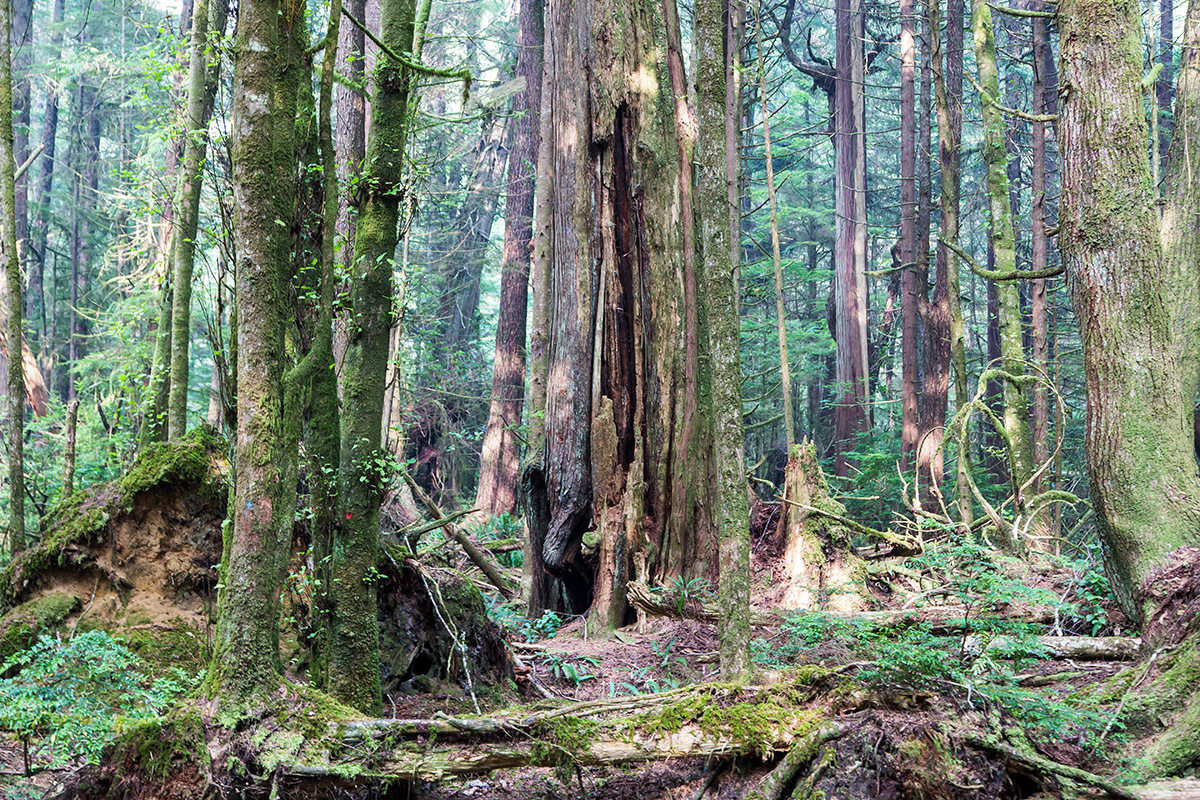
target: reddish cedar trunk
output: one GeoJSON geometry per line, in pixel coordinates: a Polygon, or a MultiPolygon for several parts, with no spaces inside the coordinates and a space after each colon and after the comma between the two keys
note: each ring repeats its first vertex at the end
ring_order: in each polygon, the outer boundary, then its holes
{"type": "Polygon", "coordinates": [[[520,441],[516,432],[521,423],[524,388],[526,324],[534,200],[534,177],[537,171],[538,123],[541,98],[543,23],[543,2],[539,0],[522,0],[519,11],[516,74],[525,81],[525,88],[514,99],[510,128],[511,144],[508,156],[508,186],[505,211],[505,231],[502,256],[500,298],[489,418],[483,441],[479,483],[475,505],[483,512],[492,515],[515,511],[520,441]]]}
{"type": "MultiPolygon", "coordinates": [[[[562,577],[575,606],[587,604],[592,572],[584,562],[582,535],[593,524],[598,532],[594,619],[602,626],[622,623],[626,614],[623,585],[638,568],[651,580],[715,575],[715,543],[709,515],[709,454],[700,356],[707,333],[697,306],[701,293],[690,247],[689,151],[679,134],[689,131],[674,3],[570,0],[548,6],[546,39],[547,79],[543,103],[549,110],[542,147],[551,157],[539,163],[540,172],[554,176],[545,213],[539,204],[538,257],[545,260],[544,294],[534,304],[546,303],[545,444],[532,458],[544,466],[545,502],[531,509],[531,526],[544,519],[542,555],[549,571],[562,577]],[[664,65],[653,42],[667,42],[664,65]],[[585,24],[592,35],[579,37],[576,26],[585,24]],[[630,83],[623,75],[644,76],[630,83]]],[[[541,368],[535,363],[535,398],[541,368]]],[[[535,328],[534,359],[540,345],[535,328]]]]}
{"type": "Polygon", "coordinates": [[[918,408],[919,365],[918,360],[918,301],[923,292],[920,286],[921,278],[917,270],[916,215],[915,44],[913,0],[900,0],[901,31],[900,44],[900,135],[901,157],[900,192],[900,260],[902,269],[901,312],[902,425],[901,434],[902,469],[908,470],[911,466],[919,435],[918,408]]]}
{"type": "MultiPolygon", "coordinates": [[[[947,406],[951,352],[946,248],[939,247],[931,296],[929,286],[929,231],[932,187],[930,143],[934,68],[941,72],[941,49],[938,4],[930,2],[923,25],[924,41],[920,123],[921,127],[921,185],[918,216],[919,253],[918,258],[924,300],[920,305],[921,314],[923,363],[920,388],[919,413],[919,438],[917,456],[917,479],[921,493],[927,496],[930,488],[940,486],[944,473],[942,447],[947,406]]],[[[942,233],[946,233],[947,206],[958,203],[952,193],[943,191],[941,201],[943,218],[942,233]]],[[[956,165],[942,165],[952,183],[957,173],[956,165]]]]}
{"type": "Polygon", "coordinates": [[[847,474],[847,452],[854,448],[856,436],[869,428],[868,397],[866,264],[865,167],[864,104],[863,97],[864,60],[863,47],[864,30],[861,0],[837,0],[835,7],[836,39],[836,83],[833,103],[836,189],[835,203],[836,223],[834,292],[836,309],[834,337],[837,348],[835,378],[838,390],[835,418],[836,474],[847,474]]]}

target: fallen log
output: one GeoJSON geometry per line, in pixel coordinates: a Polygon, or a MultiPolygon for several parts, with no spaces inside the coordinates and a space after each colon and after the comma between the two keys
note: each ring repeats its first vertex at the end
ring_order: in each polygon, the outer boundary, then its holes
{"type": "MultiPolygon", "coordinates": [[[[1142,643],[1141,638],[1129,637],[1042,636],[1037,639],[1053,658],[1083,660],[1134,660],[1140,655],[1142,643]]],[[[1012,637],[999,636],[990,640],[985,649],[990,650],[1005,649],[1017,643],[1012,637]]]]}
{"type": "MultiPolygon", "coordinates": [[[[684,726],[680,730],[651,737],[609,738],[600,737],[572,745],[540,740],[472,743],[455,747],[408,751],[400,749],[374,754],[375,766],[365,767],[356,762],[298,763],[286,768],[289,774],[299,777],[343,777],[350,768],[359,769],[358,774],[381,778],[435,781],[447,776],[477,774],[503,768],[613,765],[681,758],[730,758],[760,753],[760,744],[706,733],[695,726],[684,726]]],[[[774,752],[785,752],[802,743],[827,741],[841,734],[851,724],[841,719],[827,721],[799,733],[781,730],[769,749],[774,752]]]]}
{"type": "Polygon", "coordinates": [[[774,686],[700,685],[657,694],[569,704],[484,717],[344,721],[330,723],[328,736],[300,752],[285,771],[297,777],[364,777],[436,780],[449,775],[475,774],[501,768],[605,765],[678,758],[758,756],[765,759],[807,744],[828,741],[855,725],[850,717],[827,719],[804,706],[817,694],[816,685],[838,670],[810,667],[792,673],[791,681],[774,686]]]}
{"type": "MultiPolygon", "coordinates": [[[[832,620],[861,624],[876,628],[902,628],[922,623],[930,623],[932,632],[941,634],[966,632],[977,620],[968,617],[968,610],[961,606],[936,606],[930,605],[912,609],[852,612],[806,612],[802,611],[751,609],[750,620],[754,627],[779,627],[787,620],[807,615],[819,615],[832,620]]],[[[634,607],[648,615],[691,619],[713,623],[719,618],[715,604],[705,603],[695,596],[683,597],[671,587],[657,587],[652,589],[642,582],[630,582],[627,586],[627,597],[634,607]]],[[[1000,619],[1046,624],[1054,620],[1054,610],[1042,607],[1026,608],[1008,608],[994,616],[1000,619]]]]}
{"type": "Polygon", "coordinates": [[[447,533],[456,541],[468,556],[506,600],[512,600],[516,595],[511,583],[496,564],[470,540],[466,533],[446,520],[446,515],[421,488],[406,470],[402,474],[404,480],[418,501],[424,505],[434,520],[443,524],[447,533]]]}

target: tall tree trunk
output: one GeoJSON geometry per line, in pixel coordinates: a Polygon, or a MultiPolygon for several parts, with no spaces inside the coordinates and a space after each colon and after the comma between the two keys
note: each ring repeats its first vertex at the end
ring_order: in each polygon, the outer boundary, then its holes
{"type": "MultiPolygon", "coordinates": [[[[1050,402],[1049,392],[1044,382],[1049,380],[1049,332],[1047,299],[1048,279],[1034,279],[1031,286],[1031,317],[1032,339],[1031,361],[1041,380],[1034,386],[1033,397],[1032,432],[1034,447],[1034,463],[1039,466],[1049,459],[1049,424],[1050,402]]],[[[1046,157],[1045,122],[1035,119],[1031,124],[1032,157],[1031,252],[1031,270],[1036,272],[1047,268],[1046,196],[1046,157]]],[[[1044,76],[1045,51],[1047,47],[1045,19],[1040,17],[1031,18],[1033,55],[1032,115],[1044,114],[1045,81],[1044,76]]],[[[1030,11],[1044,12],[1044,0],[1029,0],[1030,11]]],[[[1046,482],[1040,479],[1034,489],[1035,493],[1042,491],[1046,482]]]]}
{"type": "MultiPolygon", "coordinates": [[[[378,557],[379,512],[385,478],[378,467],[392,305],[392,263],[398,241],[397,230],[402,183],[410,83],[408,69],[382,53],[372,79],[372,118],[360,187],[349,303],[356,323],[348,331],[342,378],[343,411],[340,435],[340,533],[334,544],[331,571],[334,588],[328,683],[334,696],[365,713],[380,714],[381,704],[375,582],[370,579],[378,557]]],[[[415,8],[412,0],[385,0],[381,3],[380,40],[395,53],[413,48],[415,8]]]]}
{"type": "Polygon", "coordinates": [[[25,547],[25,526],[24,429],[25,409],[24,360],[21,347],[23,340],[23,311],[21,269],[17,241],[17,214],[15,194],[15,169],[13,102],[13,62],[11,5],[6,4],[0,11],[0,253],[4,259],[6,278],[6,335],[8,354],[8,385],[6,411],[9,438],[8,443],[9,522],[7,534],[9,552],[14,553],[25,547]]]}
{"type": "MultiPolygon", "coordinates": [[[[29,155],[29,147],[31,116],[31,69],[33,58],[33,33],[32,14],[34,5],[33,0],[12,0],[12,28],[10,32],[12,49],[13,98],[14,160],[17,167],[23,166],[29,155]]],[[[29,219],[28,194],[28,172],[16,177],[15,186],[16,232],[19,257],[24,268],[28,253],[29,219]]]]}
{"type": "Polygon", "coordinates": [[[750,568],[748,502],[746,487],[739,347],[739,318],[735,284],[736,261],[732,257],[728,208],[728,184],[737,180],[737,170],[730,168],[730,151],[739,147],[739,137],[728,131],[725,120],[740,118],[733,72],[739,44],[734,7],[723,0],[698,0],[694,16],[694,39],[697,56],[695,88],[698,127],[695,153],[696,173],[696,203],[699,219],[698,251],[701,255],[707,290],[709,356],[711,360],[713,447],[715,518],[720,556],[718,603],[720,608],[718,627],[721,674],[735,680],[744,677],[749,669],[749,578],[750,568]]]}
{"type": "MultiPolygon", "coordinates": [[[[1085,439],[1092,494],[1118,599],[1135,619],[1153,610],[1165,587],[1154,580],[1155,572],[1170,563],[1178,548],[1200,545],[1200,478],[1192,448],[1192,411],[1197,381],[1197,347],[1200,340],[1200,283],[1193,265],[1200,245],[1193,219],[1200,200],[1200,185],[1187,165],[1186,150],[1196,144],[1195,136],[1175,136],[1168,161],[1161,234],[1153,199],[1142,88],[1143,61],[1139,4],[1130,1],[1068,0],[1058,8],[1064,84],[1068,89],[1060,121],[1063,185],[1059,243],[1083,339],[1087,392],[1085,439]]],[[[1200,4],[1191,4],[1176,106],[1177,130],[1200,131],[1200,64],[1194,56],[1200,33],[1200,4]]]]}
{"type": "Polygon", "coordinates": [[[554,37],[544,35],[540,103],[538,111],[538,148],[534,200],[533,238],[531,244],[531,288],[532,292],[529,367],[529,446],[519,479],[519,490],[527,531],[523,549],[522,593],[526,603],[526,616],[535,620],[555,603],[552,580],[544,566],[543,548],[549,527],[550,504],[547,492],[545,419],[547,400],[550,286],[555,238],[553,228],[554,217],[555,119],[552,100],[555,84],[554,37]]]}
{"type": "Polygon", "coordinates": [[[930,221],[932,214],[932,170],[931,133],[933,110],[934,57],[941,59],[940,28],[937,24],[940,0],[926,0],[926,14],[923,18],[922,78],[919,119],[920,182],[918,212],[918,270],[921,287],[920,319],[922,330],[922,362],[919,408],[919,439],[917,455],[917,474],[922,493],[929,496],[940,489],[944,474],[943,444],[949,384],[950,358],[949,310],[945,261],[939,257],[931,292],[929,284],[930,221]]]}
{"type": "MultiPolygon", "coordinates": [[[[367,72],[367,47],[364,33],[357,25],[346,24],[339,27],[337,73],[347,77],[336,86],[336,121],[335,144],[339,159],[337,165],[340,190],[338,201],[337,244],[338,263],[347,268],[354,263],[353,247],[356,233],[357,200],[366,145],[366,125],[369,97],[364,85],[367,72]]],[[[335,318],[334,349],[339,396],[341,400],[343,363],[350,320],[343,309],[335,318]]],[[[369,22],[368,6],[368,0],[348,0],[342,7],[357,20],[369,22]]],[[[378,0],[370,0],[370,6],[378,6],[378,0]]]]}
{"type": "MultiPolygon", "coordinates": [[[[707,333],[702,305],[702,277],[694,260],[690,176],[692,123],[686,101],[677,13],[671,0],[572,0],[547,6],[547,76],[543,101],[551,113],[541,143],[548,160],[539,162],[539,189],[552,174],[544,206],[539,198],[535,262],[536,316],[546,302],[544,448],[529,460],[543,469],[526,471],[531,497],[541,492],[535,479],[545,476],[544,506],[531,508],[531,539],[541,535],[535,526],[546,520],[542,553],[547,569],[562,579],[572,605],[586,606],[593,573],[582,554],[582,534],[594,524],[600,538],[593,618],[601,626],[622,624],[628,614],[623,588],[635,568],[650,580],[715,576],[717,562],[711,516],[711,440],[708,435],[707,333]],[[590,25],[594,35],[580,38],[574,33],[580,24],[590,25]],[[621,75],[643,75],[645,80],[626,82],[621,75]],[[589,82],[589,73],[607,77],[589,82]],[[661,55],[654,42],[666,42],[661,55]]],[[[537,330],[535,326],[533,398],[541,396],[537,330]]],[[[718,214],[728,237],[727,185],[722,182],[718,214]]]]}
{"type": "Polygon", "coordinates": [[[756,38],[756,46],[758,53],[758,83],[762,106],[764,160],[770,216],[770,227],[775,286],[776,323],[778,335],[786,446],[789,453],[795,441],[795,425],[788,348],[779,220],[771,144],[770,121],[771,114],[768,101],[766,57],[762,34],[761,0],[757,0],[754,7],[756,38]]]}
{"type": "MultiPolygon", "coordinates": [[[[1157,143],[1159,160],[1167,161],[1172,136],[1173,120],[1171,115],[1174,93],[1174,60],[1173,56],[1174,26],[1174,7],[1176,0],[1159,0],[1159,44],[1158,61],[1162,66],[1155,84],[1155,95],[1159,134],[1157,143]]],[[[1149,1],[1153,10],[1153,0],[1149,1]]]]}
{"type": "Polygon", "coordinates": [[[484,513],[496,515],[515,511],[520,442],[516,429],[521,425],[524,390],[526,324],[534,200],[534,177],[537,173],[539,141],[538,114],[541,105],[542,49],[544,34],[544,0],[521,0],[518,15],[516,77],[524,79],[524,89],[514,97],[510,132],[504,238],[501,269],[500,304],[497,328],[489,418],[483,441],[479,481],[475,504],[484,513]]]}
{"type": "MultiPolygon", "coordinates": [[[[998,105],[1000,94],[994,30],[990,8],[984,0],[973,0],[972,26],[985,132],[984,157],[987,174],[987,191],[991,222],[991,239],[995,255],[995,271],[1005,275],[1014,275],[1017,269],[1015,236],[1011,211],[1010,186],[1007,170],[1003,121],[998,105]]],[[[1024,393],[1025,359],[1018,283],[1011,279],[997,282],[1001,367],[1007,376],[1003,381],[1005,442],[1010,483],[1018,509],[1022,509],[1028,493],[1026,486],[1034,471],[1028,408],[1024,393]]],[[[1023,548],[1023,544],[1007,537],[1004,546],[1011,549],[1023,548]]]]}
{"type": "MultiPolygon", "coordinates": [[[[31,239],[33,261],[29,276],[29,297],[27,303],[36,326],[39,349],[46,350],[48,335],[45,290],[45,279],[50,211],[54,172],[57,165],[56,150],[59,110],[59,94],[57,85],[51,81],[46,91],[43,117],[41,169],[39,185],[36,221],[31,239]]],[[[61,56],[63,36],[62,25],[66,0],[55,0],[52,12],[52,31],[50,41],[51,56],[61,56]]]]}
{"type": "Polygon", "coordinates": [[[284,473],[283,392],[285,304],[281,279],[292,265],[280,243],[290,233],[277,224],[281,195],[292,196],[293,186],[279,186],[278,138],[291,139],[295,119],[278,113],[280,64],[295,40],[283,32],[303,23],[276,0],[242,0],[236,30],[233,87],[233,148],[234,230],[239,244],[236,264],[237,436],[230,524],[226,529],[213,663],[209,671],[207,693],[236,708],[271,691],[280,682],[278,648],[279,568],[286,560],[295,508],[280,503],[284,473]]]}
{"type": "Polygon", "coordinates": [[[840,476],[847,474],[847,452],[855,446],[855,437],[869,428],[868,396],[869,380],[867,342],[866,281],[865,152],[863,79],[865,70],[863,46],[864,28],[861,0],[837,0],[835,5],[836,41],[836,82],[833,106],[836,165],[835,323],[837,404],[835,411],[835,473],[840,476]]]}
{"type": "Polygon", "coordinates": [[[191,323],[190,305],[204,162],[206,158],[208,121],[211,114],[219,76],[220,58],[209,60],[210,36],[214,42],[224,35],[227,5],[223,0],[197,0],[194,7],[182,156],[179,168],[179,180],[174,201],[175,213],[172,248],[173,288],[171,323],[171,369],[168,405],[168,439],[177,439],[186,433],[191,323]]]}
{"type": "MultiPolygon", "coordinates": [[[[961,95],[963,71],[962,46],[964,34],[963,22],[964,12],[963,0],[948,0],[947,9],[945,56],[943,60],[938,18],[940,0],[931,0],[929,4],[931,39],[935,50],[932,55],[935,97],[938,120],[939,155],[941,166],[941,209],[940,238],[954,246],[958,246],[962,115],[961,95]]],[[[936,285],[945,284],[944,302],[950,363],[953,368],[956,408],[963,409],[969,400],[968,376],[966,362],[958,258],[952,247],[942,244],[938,247],[936,285]]],[[[961,441],[958,448],[956,479],[959,517],[969,526],[972,515],[972,499],[969,481],[969,442],[961,441]]],[[[940,307],[935,286],[934,308],[940,307]]]]}
{"type": "Polygon", "coordinates": [[[97,208],[100,134],[100,121],[98,105],[98,89],[82,82],[77,91],[77,113],[79,117],[79,130],[76,152],[79,173],[75,182],[75,204],[73,210],[72,256],[70,294],[68,357],[71,368],[67,373],[67,401],[74,400],[78,395],[75,367],[83,357],[88,330],[87,317],[81,311],[91,285],[93,245],[91,239],[93,216],[97,208]]]}
{"type": "Polygon", "coordinates": [[[916,159],[915,36],[913,0],[900,0],[900,189],[900,237],[899,244],[901,268],[901,362],[902,382],[901,401],[902,409],[901,446],[902,468],[907,471],[912,464],[920,432],[918,416],[919,354],[918,302],[923,293],[920,287],[921,277],[917,271],[916,214],[917,210],[916,159]]]}
{"type": "MultiPolygon", "coordinates": [[[[339,466],[340,422],[336,374],[333,368],[333,308],[337,275],[337,241],[339,213],[338,168],[332,117],[333,95],[333,76],[337,68],[338,48],[328,47],[324,50],[317,113],[323,195],[320,264],[321,305],[310,356],[314,363],[309,385],[307,426],[304,434],[310,500],[313,511],[312,534],[314,571],[321,582],[315,603],[322,619],[313,648],[314,653],[312,674],[318,686],[326,686],[329,655],[332,576],[330,566],[337,529],[337,490],[339,466]]],[[[339,41],[342,27],[342,8],[339,2],[331,6],[326,42],[339,41]]]]}

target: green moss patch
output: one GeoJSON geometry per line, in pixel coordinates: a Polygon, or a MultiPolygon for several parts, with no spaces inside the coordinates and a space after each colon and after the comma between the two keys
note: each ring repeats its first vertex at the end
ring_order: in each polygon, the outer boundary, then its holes
{"type": "Polygon", "coordinates": [[[63,593],[50,593],[17,606],[0,618],[0,663],[5,661],[14,654],[32,645],[40,634],[53,629],[64,621],[79,605],[79,598],[74,595],[63,593]]]}

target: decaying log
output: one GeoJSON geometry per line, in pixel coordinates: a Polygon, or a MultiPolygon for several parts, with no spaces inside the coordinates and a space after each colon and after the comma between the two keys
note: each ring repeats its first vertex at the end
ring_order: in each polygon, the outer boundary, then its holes
{"type": "MultiPolygon", "coordinates": [[[[827,618],[849,622],[863,623],[878,628],[902,628],[920,623],[929,623],[934,633],[962,633],[974,620],[968,621],[966,608],[959,606],[935,606],[931,605],[907,610],[848,612],[806,612],[802,611],[751,609],[751,624],[757,627],[777,627],[790,618],[808,613],[819,613],[827,618]]],[[[678,592],[669,587],[658,587],[652,589],[642,582],[630,582],[627,586],[628,600],[638,609],[650,615],[692,619],[715,623],[718,618],[715,604],[705,603],[695,597],[681,597],[678,592]]],[[[1053,622],[1054,614],[1051,609],[1040,607],[1013,607],[1002,611],[995,616],[1002,619],[1044,624],[1053,622]]]]}
{"type": "MultiPolygon", "coordinates": [[[[1038,636],[1038,640],[1053,658],[1102,661],[1107,660],[1134,660],[1141,654],[1142,642],[1140,638],[1132,637],[1038,636]]],[[[1001,636],[991,639],[986,648],[990,650],[1006,648],[1013,643],[1013,638],[1001,636]]]]}
{"type": "MultiPolygon", "coordinates": [[[[816,721],[808,708],[785,709],[776,701],[773,720],[753,733],[687,718],[697,708],[754,705],[771,696],[779,688],[701,685],[658,694],[570,704],[554,708],[484,717],[349,721],[330,723],[330,735],[313,749],[304,749],[286,770],[296,777],[367,777],[436,780],[446,776],[528,766],[591,766],[678,758],[758,756],[768,758],[775,754],[813,747],[840,735],[858,723],[848,717],[816,721]],[[653,712],[682,703],[679,707],[694,709],[672,722],[649,727],[630,716],[631,712],[653,712]]],[[[792,692],[820,678],[811,676],[789,686],[792,692]]]]}
{"type": "Polygon", "coordinates": [[[1053,774],[1081,784],[1092,786],[1101,790],[1111,796],[1125,800],[1143,800],[1140,796],[1129,788],[1117,784],[1087,771],[1049,760],[1034,753],[1024,751],[965,732],[961,737],[962,741],[974,747],[993,751],[1001,754],[1010,760],[1044,774],[1053,774]]]}

